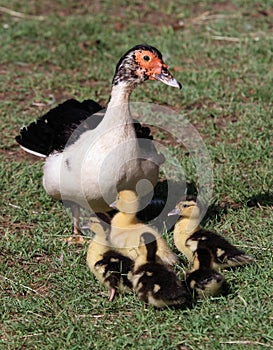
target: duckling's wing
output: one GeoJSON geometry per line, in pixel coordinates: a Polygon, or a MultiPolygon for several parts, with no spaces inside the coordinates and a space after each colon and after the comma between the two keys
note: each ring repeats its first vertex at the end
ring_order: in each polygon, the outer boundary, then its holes
{"type": "Polygon", "coordinates": [[[232,256],[229,256],[227,255],[226,259],[223,260],[223,263],[227,263],[228,266],[233,267],[237,266],[244,265],[254,262],[255,260],[254,258],[250,256],[243,253],[232,256]]]}
{"type": "Polygon", "coordinates": [[[243,265],[249,263],[255,259],[247,255],[242,251],[237,248],[229,242],[223,237],[213,232],[203,229],[197,231],[188,239],[186,244],[194,251],[198,248],[207,248],[212,252],[215,263],[220,265],[231,266],[243,265]]]}
{"type": "Polygon", "coordinates": [[[113,250],[110,250],[104,254],[102,259],[97,262],[94,267],[98,268],[103,267],[104,272],[103,273],[104,280],[106,285],[108,285],[112,288],[118,288],[120,284],[122,284],[130,288],[133,287],[127,276],[128,272],[132,269],[133,265],[133,261],[129,258],[113,250]]]}
{"type": "Polygon", "coordinates": [[[151,262],[143,265],[139,267],[135,273],[140,276],[136,289],[141,300],[148,303],[161,307],[165,305],[179,305],[184,306],[189,305],[190,296],[186,288],[178,279],[175,273],[161,264],[151,262]]]}
{"type": "Polygon", "coordinates": [[[224,276],[215,270],[211,269],[199,269],[189,274],[186,280],[186,283],[188,286],[194,293],[197,297],[202,298],[209,296],[215,296],[220,294],[227,295],[228,291],[228,286],[225,280],[224,276]]]}
{"type": "Polygon", "coordinates": [[[193,284],[197,287],[203,289],[208,285],[212,283],[219,283],[223,281],[224,281],[224,276],[215,270],[209,269],[200,269],[195,271],[194,271],[189,274],[186,280],[187,285],[192,286],[193,284]]]}
{"type": "Polygon", "coordinates": [[[157,239],[157,243],[158,247],[157,252],[157,257],[160,262],[163,262],[163,266],[165,264],[171,266],[173,266],[179,262],[179,259],[176,253],[173,252],[170,247],[162,236],[158,236],[157,239]]]}

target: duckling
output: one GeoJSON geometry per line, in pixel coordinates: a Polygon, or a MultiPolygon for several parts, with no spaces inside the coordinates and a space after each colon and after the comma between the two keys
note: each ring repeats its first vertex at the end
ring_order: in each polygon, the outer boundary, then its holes
{"type": "Polygon", "coordinates": [[[224,276],[216,270],[212,268],[213,262],[213,257],[211,251],[205,248],[198,248],[194,253],[193,268],[188,274],[186,281],[186,283],[188,286],[194,293],[196,297],[202,299],[206,297],[212,296],[216,296],[220,294],[227,294],[228,288],[227,283],[224,276]]]}
{"type": "Polygon", "coordinates": [[[178,203],[175,209],[171,211],[168,215],[180,215],[181,217],[175,225],[174,232],[174,242],[178,250],[184,254],[190,262],[193,262],[194,256],[194,252],[199,248],[206,248],[211,251],[213,258],[213,268],[219,268],[232,267],[247,264],[255,260],[252,257],[247,255],[230,243],[227,240],[216,233],[210,231],[203,228],[199,225],[201,212],[200,205],[194,200],[187,200],[178,203]]]}
{"type": "Polygon", "coordinates": [[[92,218],[89,222],[90,229],[96,234],[89,245],[87,253],[87,264],[91,271],[99,281],[109,289],[109,300],[112,301],[117,291],[126,292],[132,288],[132,284],[127,277],[128,272],[132,269],[133,261],[129,258],[111,248],[108,239],[109,229],[103,227],[103,223],[97,218],[92,218]]]}
{"type": "Polygon", "coordinates": [[[151,232],[144,232],[140,235],[139,250],[138,248],[139,254],[135,261],[133,270],[129,275],[129,279],[131,280],[134,290],[140,299],[147,304],[149,304],[159,308],[170,306],[182,307],[189,306],[191,302],[191,297],[187,288],[178,278],[175,272],[169,267],[164,264],[157,262],[156,255],[157,254],[158,240],[151,232]]]}
{"type": "Polygon", "coordinates": [[[110,240],[111,244],[123,254],[134,260],[138,255],[138,250],[140,237],[143,232],[150,232],[156,237],[157,243],[157,249],[156,256],[157,260],[169,265],[173,265],[178,262],[178,258],[176,254],[172,252],[172,251],[165,240],[155,228],[143,223],[136,218],[136,213],[138,212],[139,204],[138,197],[135,191],[129,190],[124,190],[119,192],[116,198],[116,201],[109,206],[120,211],[112,217],[111,225],[110,240]]]}
{"type": "Polygon", "coordinates": [[[147,80],[153,81],[157,80],[169,86],[181,88],[181,84],[170,74],[159,50],[149,45],[136,45],[125,53],[118,62],[112,83],[110,100],[104,115],[98,118],[93,114],[101,110],[101,106],[90,99],[81,103],[71,99],[52,110],[27,127],[22,129],[16,140],[25,151],[45,158],[43,170],[43,186],[47,194],[57,200],[62,200],[67,202],[71,208],[73,220],[73,233],[76,237],[81,235],[79,224],[80,211],[81,207],[96,213],[110,211],[109,204],[115,199],[116,189],[133,188],[141,179],[147,179],[153,186],[157,183],[159,167],[164,161],[164,156],[158,152],[152,142],[139,142],[142,138],[151,140],[149,128],[135,127],[129,105],[131,92],[139,85],[147,80]]]}

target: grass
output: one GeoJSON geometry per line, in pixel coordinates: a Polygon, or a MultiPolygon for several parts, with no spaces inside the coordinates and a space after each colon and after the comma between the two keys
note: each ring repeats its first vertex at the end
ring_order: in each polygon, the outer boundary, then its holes
{"type": "MultiPolygon", "coordinates": [[[[1,134],[0,157],[1,218],[0,265],[1,287],[1,322],[0,349],[181,349],[264,349],[273,347],[272,268],[272,204],[272,116],[273,112],[272,29],[272,1],[159,1],[131,3],[119,0],[114,7],[109,0],[88,2],[76,1],[3,1],[0,10],[1,40],[0,73],[1,134]],[[61,239],[70,233],[70,220],[61,204],[53,201],[46,195],[41,185],[42,163],[24,155],[13,140],[22,125],[27,124],[49,109],[53,96],[57,103],[71,97],[81,99],[92,98],[103,104],[107,103],[112,77],[117,60],[130,47],[143,41],[160,48],[175,77],[183,83],[183,92],[155,83],[144,84],[133,93],[132,100],[157,103],[171,108],[185,117],[198,131],[204,141],[212,162],[214,187],[211,202],[215,206],[207,214],[204,224],[208,228],[214,228],[257,259],[255,265],[224,272],[232,290],[228,297],[213,298],[198,303],[192,311],[157,310],[145,307],[132,295],[120,296],[112,303],[107,302],[107,293],[92,276],[86,266],[86,247],[66,246],[61,239]],[[22,13],[21,17],[6,12],[5,8],[22,13]]],[[[187,182],[199,183],[195,165],[182,145],[166,144],[184,171],[187,182]]],[[[172,245],[171,234],[168,238],[172,245]]]]}

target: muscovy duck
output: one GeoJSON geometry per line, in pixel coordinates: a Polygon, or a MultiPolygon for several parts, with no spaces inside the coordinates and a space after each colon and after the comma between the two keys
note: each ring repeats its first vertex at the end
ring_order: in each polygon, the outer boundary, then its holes
{"type": "Polygon", "coordinates": [[[147,80],[158,80],[169,86],[181,88],[181,84],[173,78],[162,58],[162,54],[154,47],[147,45],[137,45],[125,53],[118,62],[112,84],[111,96],[104,117],[92,114],[100,110],[100,106],[94,101],[84,101],[83,103],[73,100],[68,101],[57,107],[28,127],[22,129],[16,140],[25,151],[46,157],[43,172],[43,185],[48,195],[57,200],[63,200],[71,203],[73,222],[73,234],[82,237],[79,225],[80,207],[90,209],[94,212],[106,212],[110,210],[109,205],[114,199],[117,192],[125,188],[134,189],[137,183],[142,179],[147,179],[153,186],[157,182],[159,166],[164,161],[164,157],[151,146],[151,142],[139,142],[150,138],[149,131],[134,125],[129,106],[129,101],[131,93],[136,86],[147,80]],[[138,132],[146,138],[137,138],[138,132]],[[78,126],[84,120],[83,125],[78,126]]]}

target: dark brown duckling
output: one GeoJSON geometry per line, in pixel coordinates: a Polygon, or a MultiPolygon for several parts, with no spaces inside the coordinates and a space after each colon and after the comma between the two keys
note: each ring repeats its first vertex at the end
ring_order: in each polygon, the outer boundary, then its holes
{"type": "Polygon", "coordinates": [[[156,261],[157,245],[157,239],[151,232],[145,232],[140,235],[139,255],[135,261],[134,267],[131,274],[129,274],[129,278],[133,284],[133,288],[140,299],[147,304],[153,305],[158,308],[162,308],[168,306],[176,306],[183,307],[190,306],[191,302],[191,296],[185,284],[182,283],[178,278],[175,272],[168,266],[156,261]]]}
{"type": "Polygon", "coordinates": [[[193,292],[196,298],[202,299],[206,297],[217,296],[221,294],[226,295],[228,291],[228,286],[224,276],[219,272],[212,268],[213,262],[213,257],[209,249],[203,248],[198,248],[194,254],[193,268],[190,272],[187,277],[186,282],[188,286],[193,292]]]}

